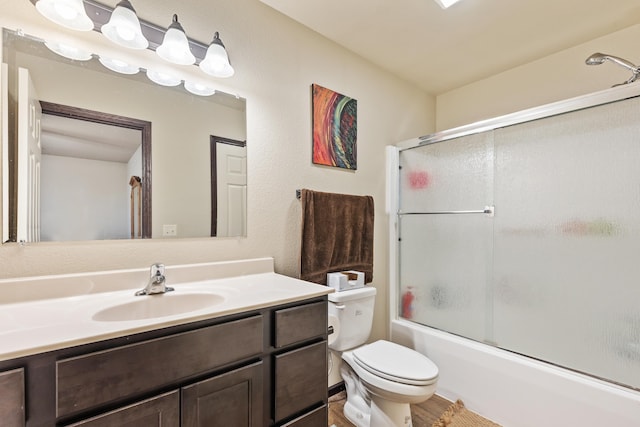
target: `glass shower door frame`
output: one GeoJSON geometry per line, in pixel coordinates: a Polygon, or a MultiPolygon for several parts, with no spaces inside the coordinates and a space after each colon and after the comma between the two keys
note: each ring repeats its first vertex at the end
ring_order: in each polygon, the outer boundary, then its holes
{"type": "Polygon", "coordinates": [[[450,129],[402,141],[393,146],[386,146],[386,178],[387,183],[386,200],[386,212],[389,217],[388,229],[389,233],[389,306],[390,320],[396,320],[400,318],[399,307],[399,209],[400,204],[399,169],[399,155],[401,151],[418,147],[427,144],[432,144],[446,141],[452,139],[544,118],[640,96],[640,84],[631,84],[616,87],[544,105],[450,129]]]}

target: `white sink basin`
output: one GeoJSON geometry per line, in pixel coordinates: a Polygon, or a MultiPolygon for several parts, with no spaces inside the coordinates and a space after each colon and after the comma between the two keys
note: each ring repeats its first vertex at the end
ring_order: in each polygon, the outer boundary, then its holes
{"type": "Polygon", "coordinates": [[[128,321],[162,317],[176,315],[199,310],[224,303],[225,298],[219,295],[211,293],[178,293],[175,291],[168,293],[155,295],[139,296],[131,296],[133,300],[128,302],[106,308],[95,313],[92,318],[93,320],[106,322],[115,321],[128,321]]]}

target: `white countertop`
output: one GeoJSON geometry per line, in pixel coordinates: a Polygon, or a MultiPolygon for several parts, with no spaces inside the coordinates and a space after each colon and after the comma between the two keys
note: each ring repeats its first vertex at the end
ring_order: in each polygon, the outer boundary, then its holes
{"type": "MultiPolygon", "coordinates": [[[[9,302],[4,302],[0,297],[0,361],[171,326],[233,314],[325,295],[334,292],[332,288],[303,281],[274,273],[272,259],[237,261],[230,268],[228,263],[213,263],[174,267],[175,275],[180,277],[181,283],[172,282],[172,267],[167,265],[167,285],[174,287],[175,291],[160,295],[144,296],[134,296],[135,291],[140,290],[146,284],[123,279],[133,277],[139,278],[141,269],[117,272],[105,272],[107,280],[99,273],[23,279],[17,281],[23,293],[22,299],[8,298],[9,302]],[[131,304],[164,303],[173,298],[181,298],[187,294],[194,294],[195,299],[204,300],[210,293],[215,303],[196,310],[171,315],[133,320],[119,320],[100,321],[92,319],[95,314],[111,307],[127,304],[121,312],[128,314],[131,304]],[[46,289],[50,286],[63,286],[68,283],[70,289],[84,288],[83,293],[73,294],[61,290],[61,296],[37,300],[38,289],[46,289]],[[95,283],[113,281],[116,289],[111,291],[103,283],[97,291],[95,283]],[[94,283],[90,291],[76,283],[94,283]],[[253,274],[235,274],[249,271],[253,274]],[[216,278],[202,280],[203,276],[216,278]],[[190,275],[197,280],[188,280],[190,275]]],[[[0,294],[16,285],[16,281],[2,280],[0,284],[0,294]]],[[[173,299],[170,306],[176,306],[173,299]]]]}

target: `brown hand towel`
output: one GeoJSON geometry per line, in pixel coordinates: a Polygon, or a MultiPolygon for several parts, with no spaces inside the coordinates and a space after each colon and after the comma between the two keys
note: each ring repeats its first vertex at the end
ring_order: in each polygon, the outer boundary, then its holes
{"type": "Polygon", "coordinates": [[[365,283],[372,282],[373,264],[374,202],[373,197],[319,192],[301,189],[302,218],[301,266],[300,279],[326,285],[326,274],[330,272],[350,270],[365,272],[365,283]]]}

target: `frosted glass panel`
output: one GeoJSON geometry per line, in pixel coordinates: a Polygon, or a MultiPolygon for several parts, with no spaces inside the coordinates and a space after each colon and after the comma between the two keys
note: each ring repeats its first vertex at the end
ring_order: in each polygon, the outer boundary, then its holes
{"type": "Polygon", "coordinates": [[[460,210],[480,210],[492,203],[493,167],[493,134],[489,132],[482,134],[477,134],[439,143],[427,145],[418,148],[402,151],[399,159],[401,168],[399,176],[401,189],[400,208],[401,212],[430,212],[460,210]]]}
{"type": "Polygon", "coordinates": [[[640,387],[640,207],[640,101],[633,99],[502,129],[495,131],[495,200],[496,206],[494,256],[494,340],[501,347],[635,387],[640,387]]]}
{"type": "Polygon", "coordinates": [[[640,99],[633,98],[439,143],[405,150],[400,153],[399,276],[399,313],[411,320],[621,384],[640,389],[640,99]],[[495,205],[495,218],[482,214],[428,214],[432,212],[478,210],[487,205],[495,205]]]}
{"type": "Polygon", "coordinates": [[[400,313],[416,322],[481,341],[485,339],[487,323],[485,318],[490,311],[486,306],[487,298],[487,287],[491,266],[487,261],[491,259],[492,219],[484,214],[470,214],[466,215],[405,215],[400,218],[400,264],[401,302],[400,313]],[[405,306],[410,302],[412,307],[405,306]]]}

